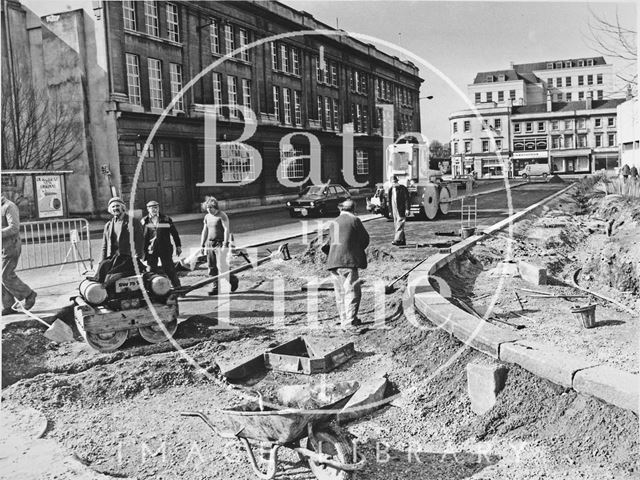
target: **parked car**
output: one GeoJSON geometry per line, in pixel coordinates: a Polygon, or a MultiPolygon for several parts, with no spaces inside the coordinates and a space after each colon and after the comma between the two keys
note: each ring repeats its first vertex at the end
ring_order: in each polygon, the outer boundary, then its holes
{"type": "Polygon", "coordinates": [[[287,207],[291,217],[306,216],[316,214],[321,216],[326,214],[339,212],[338,205],[345,200],[351,198],[350,193],[342,186],[338,184],[324,184],[322,185],[313,185],[308,187],[301,193],[297,199],[287,202],[287,207]]]}
{"type": "Polygon", "coordinates": [[[529,164],[525,166],[525,168],[519,171],[519,175],[524,179],[536,176],[542,176],[542,178],[546,180],[551,173],[549,165],[546,163],[542,163],[538,164],[529,164]]]}

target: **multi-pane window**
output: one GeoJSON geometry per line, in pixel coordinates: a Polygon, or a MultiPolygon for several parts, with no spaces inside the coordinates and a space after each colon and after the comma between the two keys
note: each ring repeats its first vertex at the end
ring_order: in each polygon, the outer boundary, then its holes
{"type": "Polygon", "coordinates": [[[284,123],[290,126],[291,122],[291,90],[288,88],[283,88],[283,101],[284,123]]]}
{"type": "Polygon", "coordinates": [[[281,66],[283,71],[288,72],[290,71],[290,61],[289,52],[287,46],[283,44],[280,45],[281,61],[281,66]]]}
{"type": "Polygon", "coordinates": [[[586,127],[586,119],[584,118],[579,118],[577,121],[577,128],[580,129],[585,129],[586,127]]]}
{"type": "Polygon", "coordinates": [[[595,128],[601,128],[602,126],[602,119],[600,118],[595,118],[594,121],[595,128]]]}
{"type": "Polygon", "coordinates": [[[584,91],[579,91],[578,94],[578,99],[579,101],[584,100],[584,91]]]}
{"type": "Polygon", "coordinates": [[[583,86],[584,84],[584,77],[583,75],[579,75],[578,78],[578,84],[579,86],[583,86]]]}
{"type": "Polygon", "coordinates": [[[458,144],[457,142],[453,142],[453,152],[454,154],[458,154],[458,144]]]}
{"type": "Polygon", "coordinates": [[[537,131],[540,132],[544,132],[546,127],[545,126],[545,122],[543,121],[539,121],[541,122],[537,122],[537,131]]]}
{"type": "Polygon", "coordinates": [[[482,140],[482,152],[488,152],[489,150],[489,140],[482,140]]]}
{"type": "MultiPolygon", "coordinates": [[[[178,96],[178,94],[182,88],[182,65],[173,63],[170,63],[170,83],[172,100],[178,96]]],[[[184,100],[182,95],[176,101],[173,108],[177,111],[184,111],[184,100]]]]}
{"type": "Polygon", "coordinates": [[[278,57],[277,50],[275,42],[270,42],[271,58],[272,69],[274,70],[278,70],[278,57]]]}
{"type": "Polygon", "coordinates": [[[593,85],[593,75],[587,75],[587,85],[593,85]]]}
{"type": "Polygon", "coordinates": [[[486,100],[487,102],[491,102],[492,100],[492,92],[486,92],[486,100]]]}
{"type": "Polygon", "coordinates": [[[126,53],[126,63],[129,103],[136,105],[141,105],[140,77],[139,58],[137,55],[126,53]]]}
{"type": "Polygon", "coordinates": [[[494,120],[494,128],[497,130],[501,129],[501,119],[497,118],[495,119],[494,120]]]}
{"type": "Polygon", "coordinates": [[[571,130],[573,127],[573,121],[571,120],[565,120],[564,123],[564,129],[567,130],[571,130]]]}
{"type": "Polygon", "coordinates": [[[572,101],[572,94],[571,92],[567,92],[566,95],[566,101],[568,102],[572,101]]]}
{"type": "MultiPolygon", "coordinates": [[[[240,48],[244,47],[249,44],[249,37],[248,32],[245,28],[240,28],[239,31],[240,48]]],[[[250,60],[250,56],[249,51],[250,50],[246,49],[240,51],[239,56],[240,60],[247,62],[251,61],[250,60]]]]}
{"type": "Polygon", "coordinates": [[[332,119],[333,119],[331,103],[331,98],[325,96],[324,100],[324,104],[325,114],[324,114],[326,121],[326,128],[328,129],[332,129],[332,119]]]}
{"type": "Polygon", "coordinates": [[[225,54],[230,54],[235,48],[234,32],[233,25],[227,24],[224,27],[225,50],[225,54]]]}
{"type": "Polygon", "coordinates": [[[212,74],[213,84],[213,93],[214,105],[217,105],[217,112],[221,114],[221,105],[223,104],[222,91],[222,74],[215,72],[212,74]]]}
{"type": "Polygon", "coordinates": [[[294,98],[294,119],[295,123],[298,127],[302,125],[301,98],[301,91],[296,90],[293,92],[294,98]]]}
{"type": "Polygon", "coordinates": [[[229,111],[229,118],[238,118],[238,111],[233,106],[238,104],[238,98],[237,77],[229,75],[227,77],[227,83],[229,111]]]}
{"type": "Polygon", "coordinates": [[[369,161],[368,152],[362,149],[356,149],[356,174],[361,175],[369,175],[369,161]]]}
{"type": "Polygon", "coordinates": [[[476,92],[475,95],[475,103],[481,103],[481,94],[480,92],[476,92]]]}
{"type": "Polygon", "coordinates": [[[578,136],[578,147],[581,148],[587,147],[587,135],[583,134],[579,135],[578,136]]]}
{"type": "Polygon", "coordinates": [[[251,108],[251,81],[247,79],[242,79],[242,87],[243,105],[248,108],[251,108]]]}
{"type": "Polygon", "coordinates": [[[452,131],[453,133],[457,133],[458,129],[457,122],[453,122],[452,127],[452,131]]]}
{"type": "Polygon", "coordinates": [[[166,7],[167,27],[168,39],[175,42],[180,42],[179,25],[178,9],[177,5],[171,3],[167,3],[166,7]]]}
{"type": "Polygon", "coordinates": [[[558,130],[559,126],[559,121],[555,120],[554,119],[551,123],[551,129],[555,131],[556,130],[558,130]]]}
{"type": "Polygon", "coordinates": [[[514,133],[520,133],[521,131],[521,127],[520,123],[514,123],[514,133]]]}
{"type": "Polygon", "coordinates": [[[293,74],[299,76],[300,74],[300,70],[299,53],[298,49],[294,47],[294,48],[291,49],[292,71],[293,74]]]}
{"type": "Polygon", "coordinates": [[[319,57],[316,57],[315,65],[316,67],[316,81],[321,84],[324,80],[324,74],[320,59],[319,57]]]}
{"type": "MultiPolygon", "coordinates": [[[[150,158],[156,157],[155,156],[155,144],[150,142],[146,145],[148,145],[145,157],[150,158]]],[[[139,158],[141,156],[144,149],[144,144],[137,141],[136,146],[136,154],[139,158]]]]}
{"type": "Polygon", "coordinates": [[[272,91],[273,89],[273,104],[275,117],[277,121],[281,121],[280,110],[280,88],[277,86],[273,86],[272,91]]]}
{"type": "Polygon", "coordinates": [[[222,182],[234,182],[255,180],[256,176],[255,169],[255,164],[253,156],[253,151],[240,143],[226,142],[220,144],[220,156],[222,160],[222,182]]]}
{"type": "Polygon", "coordinates": [[[562,148],[562,145],[561,136],[552,136],[552,149],[558,149],[562,148]]]}
{"type": "Polygon", "coordinates": [[[124,29],[136,31],[136,18],[135,5],[134,1],[128,0],[122,2],[123,13],[124,29]]]}
{"type": "Polygon", "coordinates": [[[304,178],[304,163],[305,159],[309,159],[309,155],[304,155],[303,150],[290,144],[288,147],[281,150],[281,172],[283,177],[291,180],[304,178]]]}
{"type": "Polygon", "coordinates": [[[500,139],[496,139],[494,140],[495,144],[495,147],[496,151],[500,151],[502,148],[502,140],[500,139]]]}
{"type": "Polygon", "coordinates": [[[608,117],[607,120],[607,126],[610,127],[614,127],[615,125],[615,117],[608,117]]]}
{"type": "Polygon", "coordinates": [[[470,121],[464,121],[464,127],[463,131],[466,132],[470,132],[471,128],[470,127],[470,121]]]}
{"type": "Polygon", "coordinates": [[[533,132],[533,123],[531,122],[526,122],[525,125],[525,132],[529,133],[533,132]]]}
{"type": "Polygon", "coordinates": [[[220,54],[220,47],[219,26],[217,20],[211,18],[210,33],[210,40],[211,52],[215,54],[220,54]]]}
{"type": "Polygon", "coordinates": [[[558,87],[562,87],[563,83],[562,81],[562,77],[557,77],[556,80],[556,86],[558,87]]]}
{"type": "Polygon", "coordinates": [[[323,101],[322,96],[317,96],[317,105],[318,117],[317,115],[318,120],[322,123],[323,117],[323,101]]]}
{"type": "MultiPolygon", "coordinates": [[[[368,109],[366,105],[365,104],[362,108],[361,119],[361,123],[360,132],[363,133],[368,133],[369,131],[369,124],[368,109]]],[[[407,129],[409,129],[411,122],[411,116],[407,114],[407,129]]]]}
{"type": "Polygon", "coordinates": [[[601,147],[602,145],[602,134],[596,134],[595,137],[595,146],[597,147],[601,147]]]}
{"type": "Polygon", "coordinates": [[[587,66],[593,66],[594,64],[594,60],[592,59],[587,59],[586,62],[587,66]]]}
{"type": "Polygon", "coordinates": [[[604,94],[603,90],[597,90],[597,99],[599,100],[603,100],[604,96],[604,94]]]}
{"type": "Polygon", "coordinates": [[[337,66],[336,64],[332,62],[331,65],[331,85],[337,87],[338,85],[338,81],[337,66]]]}
{"type": "Polygon", "coordinates": [[[516,90],[510,90],[510,94],[509,97],[510,99],[515,100],[516,98],[516,90]]]}
{"type": "Polygon", "coordinates": [[[499,102],[503,102],[504,100],[504,93],[503,91],[499,91],[498,94],[498,100],[499,102]]]}
{"type": "Polygon", "coordinates": [[[603,74],[597,74],[596,78],[596,82],[598,85],[602,85],[603,83],[603,74]]]}
{"type": "Polygon", "coordinates": [[[471,141],[465,141],[464,144],[464,149],[466,154],[471,153],[471,141]]]}
{"type": "Polygon", "coordinates": [[[339,125],[339,104],[337,99],[333,99],[333,121],[335,131],[340,129],[339,125]]]}
{"type": "Polygon", "coordinates": [[[164,108],[162,81],[161,63],[159,59],[148,58],[149,87],[151,108],[160,109],[164,108]]]}
{"type": "Polygon", "coordinates": [[[573,135],[565,135],[564,138],[564,148],[573,148],[573,135]]]}
{"type": "Polygon", "coordinates": [[[616,144],[615,134],[611,133],[609,133],[608,136],[608,146],[615,146],[616,144]]]}
{"type": "Polygon", "coordinates": [[[158,19],[157,6],[155,1],[151,1],[145,0],[144,5],[145,18],[146,32],[149,35],[157,37],[159,36],[159,26],[158,19]]]}
{"type": "Polygon", "coordinates": [[[565,79],[565,85],[568,87],[572,85],[572,78],[569,76],[568,75],[565,79]]]}

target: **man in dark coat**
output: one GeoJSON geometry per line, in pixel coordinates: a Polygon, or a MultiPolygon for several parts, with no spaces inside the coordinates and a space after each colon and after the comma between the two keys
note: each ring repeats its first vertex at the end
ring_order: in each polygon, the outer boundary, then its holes
{"type": "Polygon", "coordinates": [[[139,220],[126,214],[124,200],[118,197],[114,197],[109,200],[108,211],[113,217],[105,226],[103,234],[102,249],[102,260],[98,266],[96,275],[93,280],[103,283],[110,283],[118,278],[135,274],[133,261],[143,258],[143,235],[142,226],[139,220]],[[133,249],[130,242],[130,228],[133,229],[134,244],[133,249]]]}
{"type": "Polygon", "coordinates": [[[354,213],[355,205],[352,200],[346,200],[340,206],[341,213],[337,219],[330,224],[329,231],[329,239],[323,246],[322,251],[328,254],[326,266],[330,273],[333,281],[338,312],[343,327],[360,325],[361,321],[357,317],[361,296],[361,288],[358,271],[367,267],[367,260],[365,250],[369,243],[369,236],[361,221],[354,213]]]}
{"type": "Polygon", "coordinates": [[[174,247],[171,242],[172,237],[177,255],[180,255],[182,251],[180,238],[177,230],[171,218],[160,213],[159,208],[159,203],[154,200],[147,202],[148,215],[143,218],[142,222],[144,242],[144,258],[151,271],[158,271],[158,260],[160,260],[163,270],[169,278],[174,288],[180,287],[180,281],[177,274],[173,260],[173,255],[174,247]]]}
{"type": "Polygon", "coordinates": [[[392,245],[405,245],[406,243],[404,228],[409,209],[409,192],[406,186],[400,184],[396,175],[393,175],[392,180],[392,184],[389,193],[391,207],[394,223],[394,240],[392,241],[392,245]]]}

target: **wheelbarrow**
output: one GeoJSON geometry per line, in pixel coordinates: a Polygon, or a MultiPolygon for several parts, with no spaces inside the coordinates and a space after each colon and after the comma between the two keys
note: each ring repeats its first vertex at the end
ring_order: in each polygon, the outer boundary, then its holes
{"type": "Polygon", "coordinates": [[[318,480],[349,480],[353,472],[362,469],[366,461],[364,457],[354,452],[352,444],[339,427],[330,423],[334,418],[336,409],[340,409],[346,402],[348,398],[316,410],[289,408],[278,410],[263,406],[262,403],[251,402],[233,409],[218,410],[215,422],[202,412],[198,411],[181,412],[181,415],[199,417],[216,433],[222,438],[237,439],[243,444],[253,470],[260,479],[268,480],[274,478],[277,469],[278,451],[281,447],[289,448],[297,452],[300,458],[307,461],[312,472],[318,480]],[[257,442],[265,453],[266,473],[259,466],[251,442],[257,442]]]}

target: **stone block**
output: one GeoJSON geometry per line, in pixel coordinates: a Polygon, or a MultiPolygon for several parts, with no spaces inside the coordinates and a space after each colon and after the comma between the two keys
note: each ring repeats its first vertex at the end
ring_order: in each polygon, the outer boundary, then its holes
{"type": "Polygon", "coordinates": [[[606,365],[600,365],[577,372],[573,380],[573,387],[577,392],[593,396],[606,402],[639,414],[640,394],[640,379],[639,375],[628,373],[606,365]]]}
{"type": "Polygon", "coordinates": [[[524,340],[513,343],[508,343],[501,346],[499,354],[499,359],[504,362],[517,364],[534,374],[555,383],[568,388],[572,387],[575,374],[581,370],[598,365],[597,362],[590,361],[578,356],[562,352],[555,346],[547,344],[524,340]]]}
{"type": "Polygon", "coordinates": [[[521,278],[526,281],[534,285],[547,285],[547,273],[546,268],[537,266],[527,262],[519,261],[518,268],[521,278]]]}
{"type": "Polygon", "coordinates": [[[508,370],[506,366],[495,363],[490,364],[474,363],[469,363],[466,368],[467,374],[467,382],[468,394],[471,401],[471,410],[478,415],[482,415],[492,409],[497,400],[497,396],[504,387],[506,381],[508,370]]]}
{"type": "Polygon", "coordinates": [[[384,377],[380,378],[369,379],[361,382],[360,387],[338,414],[337,419],[339,423],[343,423],[364,416],[380,407],[387,387],[387,379],[384,377]]]}

